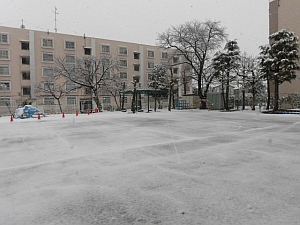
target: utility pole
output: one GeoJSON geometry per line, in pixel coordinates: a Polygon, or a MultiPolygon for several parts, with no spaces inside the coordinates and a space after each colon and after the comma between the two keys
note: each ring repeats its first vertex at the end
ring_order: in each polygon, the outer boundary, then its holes
{"type": "Polygon", "coordinates": [[[56,16],[58,13],[57,14],[57,9],[55,6],[55,12],[54,10],[55,18],[55,26],[54,30],[55,28],[55,33],[57,33],[57,29],[58,31],[57,26],[57,20],[56,16]]]}

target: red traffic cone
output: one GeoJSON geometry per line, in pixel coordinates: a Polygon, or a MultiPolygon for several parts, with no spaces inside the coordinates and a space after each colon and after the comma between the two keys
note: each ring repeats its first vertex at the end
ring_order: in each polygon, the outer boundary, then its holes
{"type": "Polygon", "coordinates": [[[39,112],[38,114],[38,120],[40,120],[41,119],[40,114],[39,112]]]}
{"type": "Polygon", "coordinates": [[[13,115],[11,115],[10,120],[10,122],[13,122],[13,115]]]}
{"type": "Polygon", "coordinates": [[[76,110],[76,116],[78,116],[78,110],[76,110]]]}
{"type": "Polygon", "coordinates": [[[62,116],[62,118],[65,118],[65,115],[63,111],[62,116]]]}

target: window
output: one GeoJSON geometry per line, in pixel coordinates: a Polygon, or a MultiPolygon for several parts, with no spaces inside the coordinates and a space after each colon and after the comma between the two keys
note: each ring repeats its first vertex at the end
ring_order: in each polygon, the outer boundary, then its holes
{"type": "Polygon", "coordinates": [[[11,106],[11,97],[0,97],[0,106],[11,106]]]}
{"type": "Polygon", "coordinates": [[[134,59],[139,59],[140,53],[136,52],[134,52],[134,59]]]}
{"type": "Polygon", "coordinates": [[[124,103],[127,104],[128,102],[128,97],[126,96],[124,96],[124,103]]]}
{"type": "Polygon", "coordinates": [[[110,104],[111,102],[111,98],[109,97],[102,97],[103,101],[103,104],[110,104]]]}
{"type": "Polygon", "coordinates": [[[54,44],[54,43],[53,39],[47,38],[42,38],[42,47],[49,48],[53,48],[54,44]]]}
{"type": "Polygon", "coordinates": [[[30,71],[22,71],[22,80],[30,80],[30,71]]]}
{"type": "Polygon", "coordinates": [[[120,79],[127,79],[127,76],[128,78],[127,72],[123,71],[121,71],[120,74],[120,79]]]}
{"type": "Polygon", "coordinates": [[[127,67],[127,60],[125,59],[120,59],[119,62],[120,67],[127,67]]]}
{"type": "Polygon", "coordinates": [[[179,57],[175,56],[173,58],[173,63],[178,63],[179,59],[179,57]]]}
{"type": "Polygon", "coordinates": [[[108,71],[105,71],[104,76],[103,74],[103,79],[110,79],[110,71],[106,70],[108,71]]]}
{"type": "Polygon", "coordinates": [[[55,100],[54,97],[44,97],[43,101],[44,99],[44,105],[54,105],[55,100]]]}
{"type": "Polygon", "coordinates": [[[75,50],[75,42],[73,41],[65,41],[65,49],[68,50],[75,50]]]}
{"type": "Polygon", "coordinates": [[[53,62],[54,56],[53,58],[53,53],[46,53],[44,52],[42,56],[42,61],[45,62],[53,62]]]}
{"type": "Polygon", "coordinates": [[[91,48],[84,48],[84,54],[87,55],[91,55],[91,48]]]}
{"type": "Polygon", "coordinates": [[[124,105],[125,104],[129,103],[128,102],[128,96],[124,96],[123,98],[123,95],[122,95],[120,100],[122,103],[124,97],[124,105]]]}
{"type": "Polygon", "coordinates": [[[67,100],[67,105],[76,105],[77,101],[76,97],[67,97],[67,98],[66,102],[67,100]]]}
{"type": "Polygon", "coordinates": [[[111,63],[109,58],[102,58],[101,60],[102,66],[106,66],[106,69],[111,63]]]}
{"type": "Polygon", "coordinates": [[[76,60],[75,55],[66,55],[65,59],[66,63],[75,64],[76,60]]]}
{"type": "Polygon", "coordinates": [[[101,48],[101,52],[104,53],[110,53],[110,45],[102,45],[101,48]]]}
{"type": "Polygon", "coordinates": [[[152,73],[147,73],[147,79],[150,80],[151,80],[152,73]]]}
{"type": "Polygon", "coordinates": [[[0,33],[0,44],[9,44],[9,35],[4,33],[0,33]]]}
{"type": "Polygon", "coordinates": [[[149,69],[153,69],[154,67],[154,62],[147,62],[147,68],[149,69]]]}
{"type": "Polygon", "coordinates": [[[66,83],[66,91],[68,91],[75,92],[76,90],[76,84],[74,83],[66,83]]]}
{"type": "Polygon", "coordinates": [[[178,74],[178,68],[173,68],[173,72],[174,74],[178,74]]]}
{"type": "Polygon", "coordinates": [[[21,50],[29,50],[29,42],[21,42],[21,50]]]}
{"type": "Polygon", "coordinates": [[[46,91],[50,91],[50,92],[54,90],[54,83],[52,82],[45,82],[44,85],[44,90],[46,91]]]}
{"type": "Polygon", "coordinates": [[[148,50],[147,53],[147,57],[150,58],[154,58],[154,51],[152,50],[148,50]]]}
{"type": "Polygon", "coordinates": [[[162,52],[161,58],[163,59],[167,59],[168,57],[168,53],[166,52],[162,52]]]}
{"type": "Polygon", "coordinates": [[[23,87],[22,90],[22,94],[25,95],[30,95],[31,91],[31,88],[29,87],[23,87]]]}
{"type": "Polygon", "coordinates": [[[134,64],[134,71],[139,71],[140,69],[140,65],[138,64],[134,64]]]}
{"type": "Polygon", "coordinates": [[[163,98],[162,101],[164,102],[168,102],[169,101],[168,98],[163,98]]]}
{"type": "Polygon", "coordinates": [[[9,76],[10,74],[10,69],[9,65],[0,65],[0,76],[9,76]]]}
{"type": "Polygon", "coordinates": [[[0,49],[0,59],[9,60],[10,56],[9,58],[9,50],[7,49],[0,49]]]}
{"type": "Polygon", "coordinates": [[[92,90],[89,88],[85,88],[85,94],[87,95],[91,95],[92,94],[92,90]]]}
{"type": "Polygon", "coordinates": [[[155,102],[155,98],[150,96],[149,101],[151,102],[155,102]]]}
{"type": "Polygon", "coordinates": [[[8,81],[1,81],[0,84],[0,91],[5,92],[6,91],[10,91],[10,82],[8,81]]]}
{"type": "Polygon", "coordinates": [[[30,65],[30,57],[26,56],[24,56],[20,59],[22,60],[22,64],[25,65],[30,65]]]}
{"type": "Polygon", "coordinates": [[[52,76],[54,75],[54,68],[50,67],[43,67],[42,71],[42,75],[43,77],[52,76]]]}
{"type": "Polygon", "coordinates": [[[127,47],[119,47],[119,54],[122,55],[127,55],[127,47]]]}

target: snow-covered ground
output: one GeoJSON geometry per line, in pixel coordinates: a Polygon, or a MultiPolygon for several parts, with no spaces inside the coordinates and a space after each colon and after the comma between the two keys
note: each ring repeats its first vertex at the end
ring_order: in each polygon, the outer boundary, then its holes
{"type": "Polygon", "coordinates": [[[250,111],[228,112],[186,110],[169,112],[163,110],[156,112],[135,114],[118,112],[106,112],[95,114],[78,116],[67,114],[63,119],[61,115],[50,115],[40,120],[36,118],[10,121],[10,117],[0,117],[0,225],[22,225],[61,224],[65,225],[116,224],[148,224],[187,225],[202,224],[209,225],[228,224],[232,225],[259,224],[300,224],[300,115],[268,115],[250,111]]]}

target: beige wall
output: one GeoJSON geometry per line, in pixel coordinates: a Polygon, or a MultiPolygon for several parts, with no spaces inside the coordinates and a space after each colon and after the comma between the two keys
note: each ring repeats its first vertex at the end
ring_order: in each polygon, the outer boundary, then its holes
{"type": "MultiPolygon", "coordinates": [[[[46,110],[48,107],[50,112],[58,111],[58,107],[48,106],[44,105],[43,98],[46,94],[36,91],[36,85],[45,79],[42,74],[43,67],[50,67],[54,66],[54,62],[43,62],[43,53],[53,53],[55,57],[64,57],[69,54],[80,58],[84,56],[84,47],[88,47],[92,49],[92,55],[98,58],[103,54],[101,51],[101,45],[110,45],[110,54],[118,59],[127,59],[127,67],[120,68],[120,71],[127,71],[127,79],[125,81],[130,88],[134,76],[140,76],[140,82],[142,87],[147,87],[147,74],[153,70],[147,68],[148,61],[157,64],[166,61],[160,57],[165,50],[155,46],[145,45],[91,37],[79,36],[64,34],[39,31],[34,31],[25,29],[4,27],[0,26],[0,33],[5,33],[9,34],[9,44],[0,44],[0,49],[9,49],[10,53],[10,60],[0,60],[0,65],[9,64],[10,68],[10,76],[0,76],[0,81],[7,81],[11,82],[11,90],[6,92],[0,91],[0,97],[6,96],[10,96],[13,111],[21,101],[26,98],[35,100],[35,104],[46,110]],[[48,38],[52,39],[54,43],[53,48],[46,48],[42,46],[42,38],[48,38]],[[75,50],[69,50],[65,49],[65,41],[75,41],[75,50]],[[30,50],[21,50],[21,41],[30,42],[30,50]],[[30,65],[22,65],[22,56],[30,56],[30,65]],[[22,94],[22,87],[31,87],[31,96],[22,94]],[[30,71],[30,80],[26,80],[22,79],[22,71],[30,71]],[[127,47],[127,55],[119,54],[119,47],[127,47]],[[154,58],[150,58],[146,55],[148,50],[154,50],[154,58]],[[140,52],[140,59],[134,59],[134,52],[140,52]],[[134,71],[134,64],[140,64],[140,71],[134,71]]],[[[74,111],[80,108],[80,98],[90,99],[91,96],[85,96],[83,90],[78,90],[67,95],[77,97],[76,106],[66,106],[66,97],[62,97],[63,111],[74,111]]],[[[7,111],[6,107],[0,106],[0,115],[7,111]]],[[[128,102],[126,107],[130,109],[131,96],[128,96],[128,102]]],[[[111,99],[111,105],[115,105],[112,97],[111,99]]],[[[147,101],[146,96],[143,100],[147,101]]]]}
{"type": "Polygon", "coordinates": [[[5,27],[1,27],[0,33],[7,33],[9,36],[9,44],[0,44],[0,49],[9,49],[10,59],[8,60],[0,60],[0,64],[5,65],[10,65],[10,76],[0,76],[0,81],[9,81],[11,87],[10,91],[0,92],[0,96],[6,95],[6,97],[13,96],[14,102],[13,100],[13,105],[15,105],[16,96],[20,96],[21,88],[23,86],[30,86],[30,81],[23,82],[21,78],[21,70],[29,70],[29,65],[22,65],[21,60],[21,56],[30,56],[28,51],[21,50],[20,45],[20,40],[29,40],[29,32],[26,30],[17,29],[11,30],[5,27]],[[17,36],[19,38],[13,38],[17,36]]]}
{"type": "MultiPolygon", "coordinates": [[[[293,32],[300,38],[300,0],[275,0],[270,2],[269,9],[270,13],[269,22],[269,30],[270,34],[274,33],[282,29],[286,29],[293,32]]],[[[279,88],[280,94],[281,96],[296,92],[300,93],[300,72],[297,71],[298,77],[290,83],[288,82],[283,83],[279,88]]],[[[270,92],[274,93],[274,88],[272,87],[270,92]]]]}

